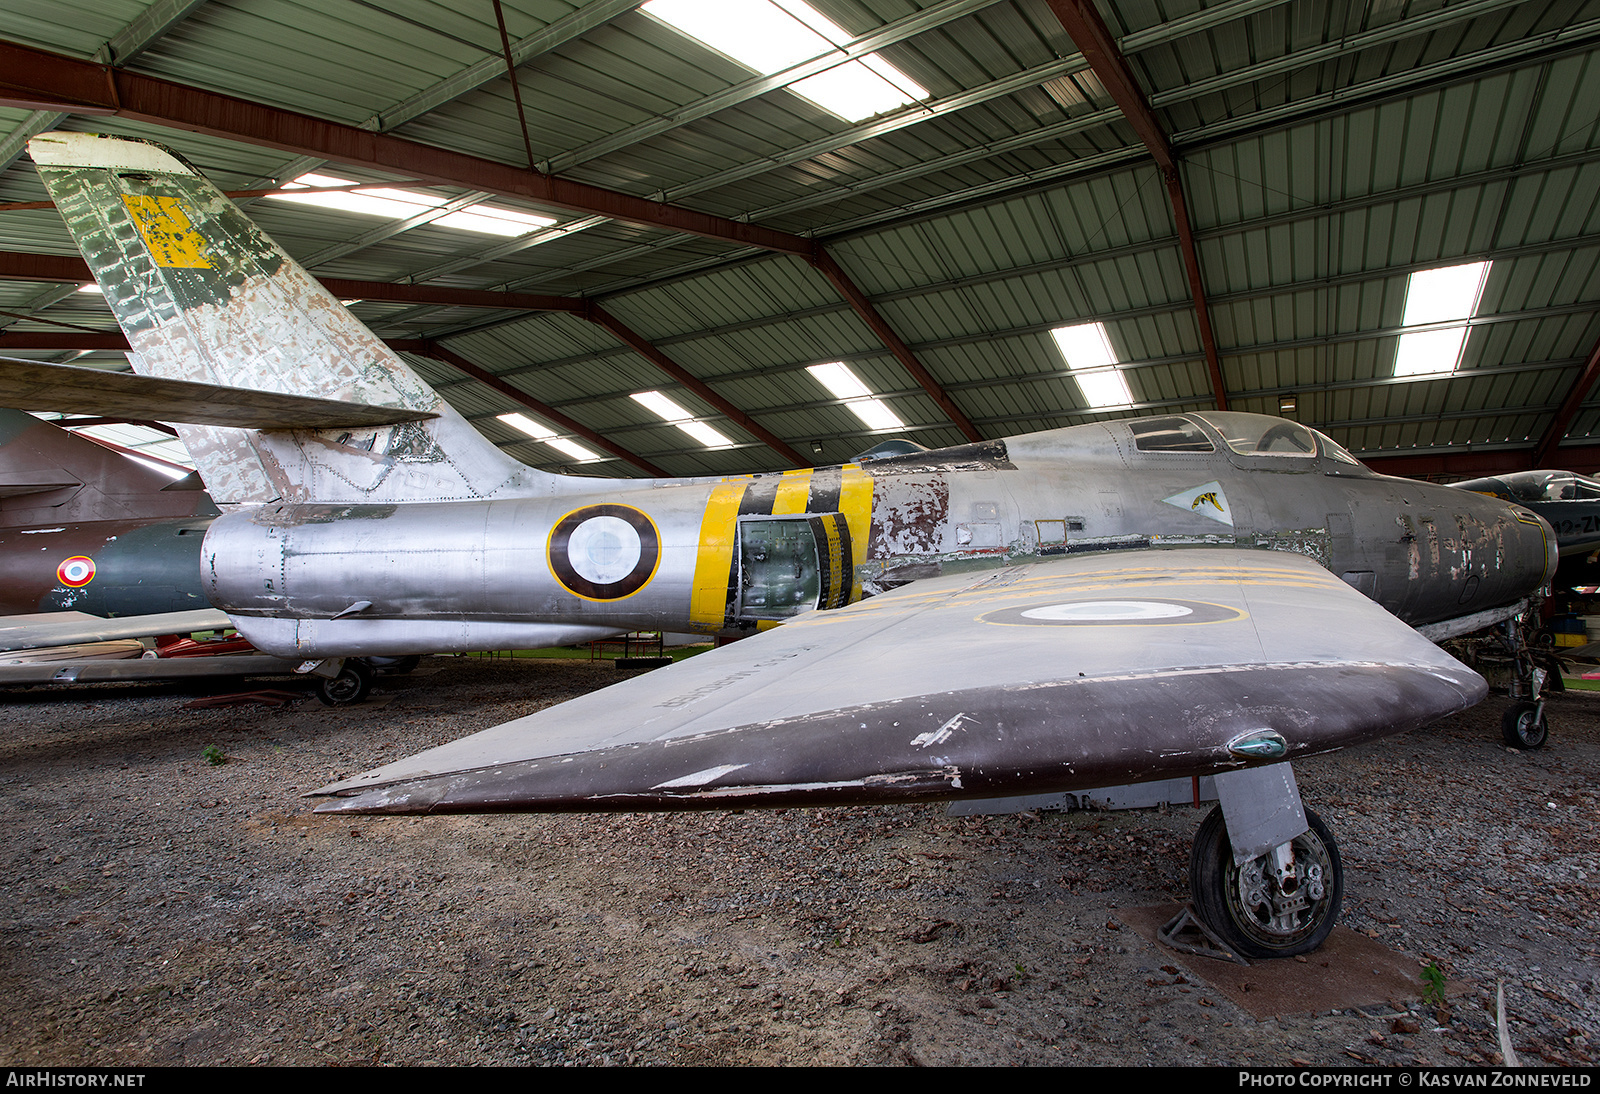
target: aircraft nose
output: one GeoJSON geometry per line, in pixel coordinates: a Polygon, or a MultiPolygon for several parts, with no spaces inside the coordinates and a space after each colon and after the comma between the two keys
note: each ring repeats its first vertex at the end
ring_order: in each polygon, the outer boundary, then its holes
{"type": "Polygon", "coordinates": [[[1520,556],[1528,560],[1526,566],[1531,584],[1530,590],[1547,586],[1553,581],[1559,560],[1559,548],[1556,534],[1548,522],[1532,511],[1518,506],[1514,507],[1523,544],[1520,556]]]}

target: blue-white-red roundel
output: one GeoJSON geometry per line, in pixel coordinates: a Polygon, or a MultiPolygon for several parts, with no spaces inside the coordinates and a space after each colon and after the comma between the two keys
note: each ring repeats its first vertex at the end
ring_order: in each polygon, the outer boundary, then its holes
{"type": "Polygon", "coordinates": [[[80,555],[67,558],[59,564],[56,570],[57,579],[64,586],[75,588],[88,584],[95,576],[96,568],[94,561],[87,556],[80,555]]]}

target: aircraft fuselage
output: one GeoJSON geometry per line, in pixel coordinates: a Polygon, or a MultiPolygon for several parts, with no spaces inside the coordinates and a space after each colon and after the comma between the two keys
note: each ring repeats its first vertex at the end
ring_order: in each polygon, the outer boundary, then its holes
{"type": "Polygon", "coordinates": [[[1104,423],[832,467],[725,479],[594,481],[595,492],[481,501],[370,505],[270,505],[226,515],[207,534],[204,577],[209,595],[259,648],[285,656],[350,656],[564,644],[628,630],[660,629],[726,636],[751,633],[816,608],[833,608],[916,579],[1060,554],[1205,546],[1283,550],[1306,554],[1413,626],[1457,618],[1514,603],[1549,581],[1555,542],[1539,518],[1497,499],[1372,473],[1325,437],[1279,418],[1216,413],[1104,423]]]}

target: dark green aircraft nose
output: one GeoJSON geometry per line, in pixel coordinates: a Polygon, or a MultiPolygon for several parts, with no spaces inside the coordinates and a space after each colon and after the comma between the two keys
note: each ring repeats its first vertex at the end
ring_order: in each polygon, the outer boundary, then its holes
{"type": "Polygon", "coordinates": [[[1530,592],[1548,586],[1553,580],[1559,560],[1559,547],[1556,535],[1550,524],[1536,513],[1518,506],[1514,506],[1521,549],[1515,557],[1520,560],[1519,580],[1525,581],[1530,592]]]}

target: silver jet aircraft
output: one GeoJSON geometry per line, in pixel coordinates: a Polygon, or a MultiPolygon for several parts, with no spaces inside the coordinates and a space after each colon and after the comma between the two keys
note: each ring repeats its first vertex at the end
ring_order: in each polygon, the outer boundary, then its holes
{"type": "Polygon", "coordinates": [[[1416,727],[1480,701],[1485,682],[1429,641],[1522,613],[1555,566],[1554,538],[1539,517],[1492,497],[1375,475],[1327,437],[1292,421],[1232,412],[1139,418],[776,474],[700,479],[619,481],[547,475],[505,458],[177,154],[143,141],[57,132],[29,142],[40,172],[128,337],[141,374],[426,413],[426,419],[341,430],[182,427],[182,436],[224,514],[211,525],[202,554],[207,594],[263,652],[309,659],[565,644],[641,628],[751,638],[326,788],[324,811],[384,813],[698,809],[984,798],[1215,773],[1221,805],[1199,828],[1190,879],[1200,917],[1239,952],[1268,956],[1306,952],[1328,935],[1341,903],[1342,871],[1333,835],[1300,801],[1288,761],[1416,727]]]}

